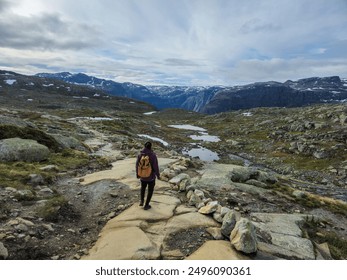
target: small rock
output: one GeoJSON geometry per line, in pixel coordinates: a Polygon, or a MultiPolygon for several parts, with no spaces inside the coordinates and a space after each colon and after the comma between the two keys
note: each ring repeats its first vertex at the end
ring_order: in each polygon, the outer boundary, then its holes
{"type": "Polygon", "coordinates": [[[197,207],[197,205],[198,205],[202,202],[200,197],[199,197],[194,191],[190,197],[188,204],[191,206],[193,206],[197,207]]]}
{"type": "Polygon", "coordinates": [[[28,227],[26,225],[22,224],[17,224],[19,225],[14,226],[15,229],[20,232],[26,232],[28,231],[28,227]]]}
{"type": "Polygon", "coordinates": [[[223,218],[231,209],[227,207],[221,207],[221,209],[220,213],[222,216],[223,218]]]}
{"type": "Polygon", "coordinates": [[[219,204],[218,201],[210,201],[212,202],[208,202],[206,206],[203,206],[203,207],[199,209],[199,213],[204,214],[209,214],[214,213],[217,209],[219,204]]]}
{"type": "Polygon", "coordinates": [[[196,188],[194,192],[200,199],[204,199],[205,196],[203,191],[197,189],[196,188]]]}
{"type": "Polygon", "coordinates": [[[42,176],[43,175],[37,174],[30,174],[29,177],[29,181],[28,183],[35,186],[44,184],[44,180],[42,176]]]}
{"type": "Polygon", "coordinates": [[[118,192],[115,190],[113,190],[109,192],[109,195],[114,198],[117,198],[118,196],[118,192]]]}
{"type": "Polygon", "coordinates": [[[39,196],[43,197],[47,198],[45,197],[49,197],[53,195],[54,195],[54,191],[47,187],[45,187],[38,191],[39,196]]]}
{"type": "Polygon", "coordinates": [[[0,244],[0,259],[7,259],[8,255],[8,251],[7,249],[1,241],[0,244]]]}
{"type": "Polygon", "coordinates": [[[107,218],[108,220],[114,218],[116,216],[116,212],[114,211],[110,213],[107,215],[107,218]]]}
{"type": "Polygon", "coordinates": [[[4,189],[8,192],[14,193],[17,192],[17,189],[11,187],[7,187],[4,189]]]}
{"type": "Polygon", "coordinates": [[[223,221],[223,217],[220,213],[214,212],[213,215],[214,220],[215,220],[220,223],[224,222],[223,221]]]}
{"type": "Polygon", "coordinates": [[[191,190],[189,190],[186,195],[186,196],[189,201],[191,197],[194,192],[191,190]]]}
{"type": "Polygon", "coordinates": [[[304,191],[296,190],[294,191],[293,191],[292,195],[297,198],[302,199],[307,197],[307,195],[304,191]]]}
{"type": "Polygon", "coordinates": [[[42,224],[42,228],[43,227],[47,230],[53,232],[54,232],[54,227],[53,229],[52,225],[48,224],[42,224]]]}
{"type": "Polygon", "coordinates": [[[117,211],[121,211],[125,209],[126,208],[125,205],[120,205],[117,207],[117,211]]]}
{"type": "Polygon", "coordinates": [[[51,172],[49,171],[54,171],[59,172],[59,168],[55,165],[46,165],[48,166],[41,167],[40,170],[42,171],[51,172]]]}
{"type": "Polygon", "coordinates": [[[221,229],[217,227],[209,227],[211,228],[207,228],[206,231],[216,240],[223,240],[224,238],[221,232],[221,229]]]}

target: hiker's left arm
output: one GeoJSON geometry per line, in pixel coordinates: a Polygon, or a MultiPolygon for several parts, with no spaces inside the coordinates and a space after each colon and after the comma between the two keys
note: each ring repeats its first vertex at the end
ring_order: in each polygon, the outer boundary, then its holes
{"type": "Polygon", "coordinates": [[[154,160],[153,166],[155,174],[158,179],[160,179],[160,174],[158,162],[157,157],[155,157],[154,160]]]}

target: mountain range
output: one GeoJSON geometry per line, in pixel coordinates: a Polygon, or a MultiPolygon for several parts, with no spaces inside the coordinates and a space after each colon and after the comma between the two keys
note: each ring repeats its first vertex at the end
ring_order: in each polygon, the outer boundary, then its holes
{"type": "Polygon", "coordinates": [[[336,76],[322,78],[318,77],[307,78],[296,81],[289,80],[283,83],[271,81],[239,86],[228,87],[218,86],[146,86],[129,83],[119,83],[109,80],[100,79],[80,73],[78,74],[72,74],[68,72],[63,72],[54,74],[44,73],[37,74],[37,76],[42,77],[62,80],[69,83],[84,85],[100,89],[112,95],[122,96],[147,102],[159,109],[172,108],[178,108],[210,114],[233,110],[254,108],[255,107],[298,107],[318,103],[324,103],[343,102],[347,100],[347,80],[336,76]]]}

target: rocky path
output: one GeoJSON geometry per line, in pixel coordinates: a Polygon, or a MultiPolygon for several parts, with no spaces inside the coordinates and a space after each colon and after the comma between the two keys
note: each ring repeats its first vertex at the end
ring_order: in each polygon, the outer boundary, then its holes
{"type": "MultiPolygon", "coordinates": [[[[192,178],[184,172],[184,160],[169,158],[159,158],[164,181],[158,181],[151,204],[152,208],[146,211],[136,203],[115,217],[109,220],[100,233],[98,239],[82,259],[101,260],[136,259],[327,259],[331,258],[329,252],[324,245],[315,244],[309,239],[305,237],[302,228],[305,219],[314,217],[308,214],[294,213],[263,213],[259,212],[246,215],[235,206],[236,211],[220,205],[219,201],[213,201],[207,195],[213,191],[210,186],[227,189],[237,198],[239,192],[245,197],[271,197],[270,192],[263,188],[248,184],[236,183],[231,186],[230,176],[241,176],[240,168],[244,171],[250,170],[239,166],[211,163],[202,169],[199,176],[192,178]],[[226,229],[232,222],[234,229],[226,229]],[[250,243],[256,250],[249,251],[250,243]]],[[[112,169],[87,175],[80,179],[82,185],[86,186],[101,180],[115,180],[127,185],[132,189],[138,188],[139,183],[135,176],[135,158],[130,158],[114,162],[112,169]]],[[[270,175],[263,173],[260,179],[267,181],[270,175]]]]}

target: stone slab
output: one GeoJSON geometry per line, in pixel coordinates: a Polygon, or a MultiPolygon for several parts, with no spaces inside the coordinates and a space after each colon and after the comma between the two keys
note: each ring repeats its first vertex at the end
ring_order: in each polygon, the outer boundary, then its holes
{"type": "Polygon", "coordinates": [[[250,258],[249,257],[238,252],[234,249],[231,246],[230,242],[226,241],[216,240],[211,240],[213,241],[208,241],[203,244],[199,249],[185,259],[188,260],[249,260],[250,258]]]}

